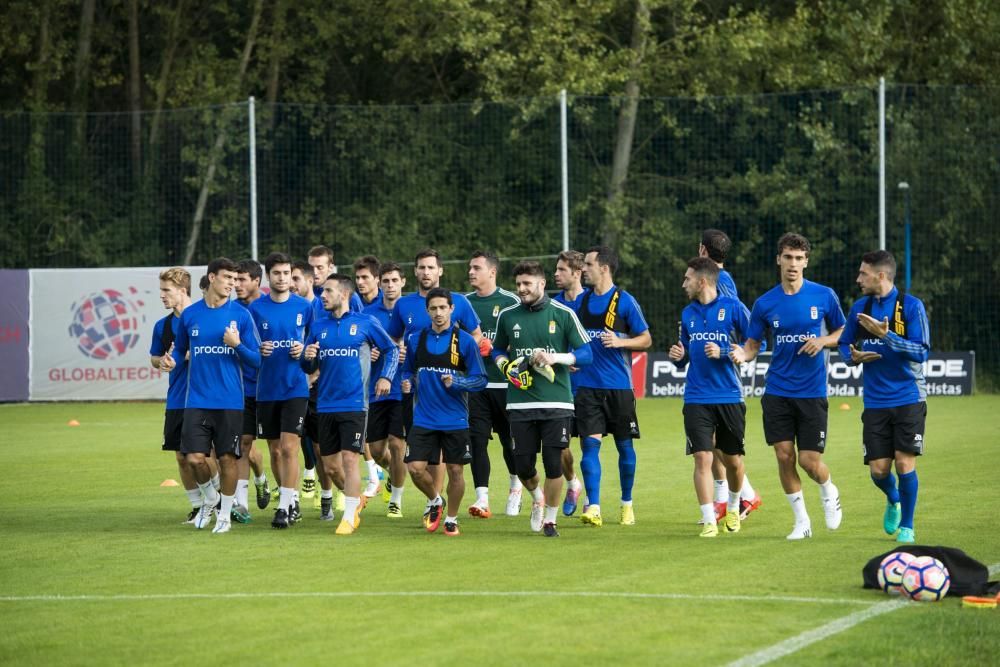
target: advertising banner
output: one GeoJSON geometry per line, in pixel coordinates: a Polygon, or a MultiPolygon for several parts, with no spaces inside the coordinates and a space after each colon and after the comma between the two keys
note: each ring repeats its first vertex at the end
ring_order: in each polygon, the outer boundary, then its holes
{"type": "Polygon", "coordinates": [[[0,280],[5,292],[0,302],[0,402],[15,401],[26,401],[29,397],[29,272],[25,270],[0,270],[0,280]]]}
{"type": "MultiPolygon", "coordinates": [[[[972,395],[973,389],[975,355],[973,351],[959,352],[933,352],[923,366],[929,396],[949,395],[953,396],[972,395]]],[[[683,397],[687,367],[679,368],[664,352],[648,353],[646,360],[646,376],[645,397],[683,397]]],[[[850,366],[843,362],[837,352],[832,352],[829,359],[827,374],[828,397],[861,396],[863,367],[850,366]]],[[[745,396],[762,396],[764,389],[765,379],[770,359],[770,352],[764,352],[753,362],[744,364],[740,370],[745,396]]]]}
{"type": "MultiPolygon", "coordinates": [[[[47,269],[30,271],[30,400],[119,400],[164,398],[167,390],[167,375],[150,366],[149,350],[154,322],[168,314],[159,297],[159,267],[111,269],[47,269]]],[[[194,300],[200,298],[196,283],[204,272],[204,267],[189,267],[194,285],[194,300]]]]}

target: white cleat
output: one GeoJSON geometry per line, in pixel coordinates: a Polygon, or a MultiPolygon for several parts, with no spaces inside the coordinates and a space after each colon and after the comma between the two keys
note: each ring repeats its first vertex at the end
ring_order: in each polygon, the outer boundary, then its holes
{"type": "Polygon", "coordinates": [[[785,538],[788,540],[800,540],[812,537],[811,528],[811,524],[808,523],[802,524],[797,523],[790,534],[785,538]]]}
{"type": "Polygon", "coordinates": [[[224,518],[218,515],[214,527],[212,531],[213,534],[225,533],[230,531],[231,527],[231,521],[228,517],[224,518]]]}
{"type": "Polygon", "coordinates": [[[375,481],[368,482],[365,489],[364,488],[363,494],[368,498],[372,498],[379,494],[381,490],[380,485],[376,477],[375,481]]]}
{"type": "Polygon", "coordinates": [[[542,532],[544,502],[533,502],[530,517],[530,526],[532,531],[537,532],[542,532]]]}
{"type": "Polygon", "coordinates": [[[842,519],[842,510],[839,496],[839,492],[835,490],[833,497],[822,500],[824,510],[824,514],[827,528],[831,530],[836,530],[840,526],[842,519]]]}
{"type": "Polygon", "coordinates": [[[505,512],[507,516],[518,516],[521,510],[522,500],[522,489],[512,489],[509,493],[506,505],[506,509],[505,512]]]}
{"type": "Polygon", "coordinates": [[[207,503],[202,505],[202,506],[197,515],[194,519],[193,524],[197,530],[203,529],[211,523],[211,520],[216,511],[214,506],[207,503]]]}

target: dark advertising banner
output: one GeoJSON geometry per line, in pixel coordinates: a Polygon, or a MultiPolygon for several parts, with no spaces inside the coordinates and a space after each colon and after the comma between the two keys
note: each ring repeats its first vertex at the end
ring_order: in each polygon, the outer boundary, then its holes
{"type": "Polygon", "coordinates": [[[29,396],[29,270],[0,270],[0,281],[4,288],[4,294],[0,302],[0,401],[27,401],[29,396]]]}
{"type": "MultiPolygon", "coordinates": [[[[973,351],[961,352],[932,352],[929,359],[923,364],[928,396],[948,395],[953,396],[969,395],[973,393],[974,368],[975,355],[973,351]]],[[[645,354],[645,397],[683,397],[687,367],[680,368],[663,352],[645,354]]],[[[840,358],[839,353],[833,352],[830,356],[828,366],[828,397],[859,396],[863,395],[862,382],[863,367],[846,365],[840,358]]],[[[745,396],[759,396],[763,394],[765,376],[769,365],[770,353],[765,351],[755,362],[744,364],[740,370],[745,396]]]]}

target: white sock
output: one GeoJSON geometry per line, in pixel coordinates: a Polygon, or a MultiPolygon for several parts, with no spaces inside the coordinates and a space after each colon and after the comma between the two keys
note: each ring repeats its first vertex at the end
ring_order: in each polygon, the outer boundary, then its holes
{"type": "Polygon", "coordinates": [[[311,469],[305,469],[303,476],[303,480],[316,480],[316,473],[315,468],[311,469]]]}
{"type": "Polygon", "coordinates": [[[328,499],[333,500],[333,489],[321,489],[321,499],[328,499]]]}
{"type": "Polygon", "coordinates": [[[400,486],[393,486],[392,488],[390,502],[394,503],[398,506],[401,506],[402,499],[404,487],[400,486]]]}
{"type": "Polygon", "coordinates": [[[532,495],[534,502],[539,503],[544,503],[544,495],[541,483],[532,491],[532,495]]]}
{"type": "Polygon", "coordinates": [[[445,519],[445,523],[450,523],[457,524],[458,522],[457,516],[447,516],[445,519]]]}
{"type": "Polygon", "coordinates": [[[739,491],[730,491],[728,494],[727,508],[727,512],[738,512],[739,508],[740,495],[741,495],[739,491]]]}
{"type": "Polygon", "coordinates": [[[236,504],[245,507],[249,507],[248,502],[248,492],[249,484],[248,480],[240,479],[237,483],[235,494],[236,504]]]}
{"type": "Polygon", "coordinates": [[[379,468],[373,459],[365,460],[368,470],[368,482],[378,482],[378,470],[379,468]]]}
{"type": "Polygon", "coordinates": [[[796,524],[809,524],[810,520],[805,506],[803,494],[801,491],[791,494],[785,494],[792,508],[796,524]]]}
{"type": "Polygon", "coordinates": [[[431,505],[443,506],[444,502],[442,496],[438,495],[432,502],[431,500],[431,505]]]}
{"type": "Polygon", "coordinates": [[[748,477],[744,473],[740,493],[740,498],[749,502],[754,500],[756,494],[753,488],[750,484],[748,477]]]}
{"type": "Polygon", "coordinates": [[[554,507],[546,505],[544,509],[544,523],[556,523],[558,507],[554,507]]]}
{"type": "Polygon", "coordinates": [[[729,490],[727,480],[723,479],[724,480],[714,480],[714,502],[718,503],[727,501],[727,497],[729,490]]]}
{"type": "Polygon", "coordinates": [[[820,484],[820,494],[822,499],[829,499],[837,496],[838,490],[836,486],[832,482],[832,474],[825,482],[820,484]]]}
{"type": "Polygon", "coordinates": [[[574,490],[578,490],[581,488],[581,484],[580,480],[575,476],[573,479],[568,482],[569,487],[574,490]]]}
{"type": "Polygon", "coordinates": [[[222,494],[221,499],[221,506],[218,516],[225,520],[229,520],[235,497],[236,496],[222,494]]]}
{"type": "Polygon", "coordinates": [[[212,485],[216,491],[220,490],[221,486],[219,473],[216,473],[210,480],[212,485]]]}
{"type": "Polygon", "coordinates": [[[192,507],[196,509],[201,507],[203,501],[201,492],[199,488],[193,489],[186,489],[186,494],[192,507]]]}
{"type": "Polygon", "coordinates": [[[345,497],[345,507],[343,517],[348,519],[353,523],[358,509],[360,505],[360,497],[345,497]]]}
{"type": "Polygon", "coordinates": [[[279,509],[283,509],[289,511],[293,503],[293,490],[286,487],[279,487],[279,509]]]}
{"type": "Polygon", "coordinates": [[[700,504],[702,516],[702,523],[706,525],[709,524],[716,524],[716,517],[713,503],[700,504]]]}
{"type": "Polygon", "coordinates": [[[254,480],[255,484],[262,484],[266,482],[267,481],[267,477],[265,473],[263,473],[259,476],[254,475],[254,480]]]}
{"type": "Polygon", "coordinates": [[[517,475],[510,475],[510,485],[509,487],[511,491],[519,490],[522,489],[523,485],[521,481],[517,475]]]}
{"type": "Polygon", "coordinates": [[[205,504],[215,507],[219,500],[219,495],[211,481],[204,483],[199,483],[199,489],[205,504]]]}
{"type": "Polygon", "coordinates": [[[632,506],[633,502],[634,501],[628,500],[629,501],[622,500],[621,503],[622,506],[632,506]]]}
{"type": "Polygon", "coordinates": [[[488,505],[488,487],[476,487],[475,490],[476,494],[477,502],[481,502],[488,505]]]}

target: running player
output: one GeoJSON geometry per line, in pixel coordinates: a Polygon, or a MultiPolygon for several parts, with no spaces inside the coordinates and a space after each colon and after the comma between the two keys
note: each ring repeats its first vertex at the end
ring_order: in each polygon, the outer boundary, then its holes
{"type": "MultiPolygon", "coordinates": [[[[335,263],[333,250],[323,245],[312,246],[308,253],[308,262],[313,270],[313,290],[315,298],[321,296],[326,278],[332,273],[338,271],[335,263]]],[[[353,312],[362,312],[363,304],[358,294],[352,291],[350,307],[353,312]]],[[[315,300],[314,304],[315,308],[314,319],[325,317],[321,300],[315,300]]]]}
{"type": "MultiPolygon", "coordinates": [[[[510,427],[506,412],[506,381],[494,365],[488,362],[486,369],[488,383],[485,390],[469,394],[469,415],[472,458],[471,467],[477,500],[468,509],[472,517],[487,518],[491,516],[488,488],[491,468],[487,447],[493,432],[498,434],[503,456],[509,475],[510,483],[506,510],[508,515],[515,516],[520,512],[522,484],[517,476],[513,454],[510,448],[510,427]]],[[[498,257],[490,251],[476,250],[469,261],[468,280],[475,291],[466,294],[480,322],[481,331],[480,350],[483,357],[489,357],[497,319],[500,311],[519,302],[517,295],[497,286],[498,257]]]]}
{"type": "Polygon", "coordinates": [[[182,431],[181,450],[187,458],[203,496],[203,504],[194,524],[198,530],[208,525],[217,504],[221,502],[213,533],[229,532],[238,475],[236,462],[240,455],[240,430],[244,405],[242,365],[260,366],[259,340],[253,321],[247,310],[228,300],[236,281],[238,264],[226,258],[218,258],[209,263],[207,270],[209,285],[203,300],[193,304],[182,312],[173,351],[164,353],[160,367],[170,371],[176,364],[175,359],[184,359],[189,351],[188,386],[182,431]],[[213,448],[219,463],[221,479],[221,499],[211,484],[206,458],[213,448]]]}
{"type": "Polygon", "coordinates": [[[545,273],[539,262],[523,261],[513,269],[520,303],[501,311],[496,327],[493,354],[494,361],[509,383],[507,390],[507,407],[517,471],[522,482],[532,495],[533,501],[530,519],[530,529],[551,538],[559,535],[556,525],[563,480],[560,451],[569,446],[574,408],[568,370],[570,366],[586,367],[593,358],[587,335],[572,309],[551,300],[545,294],[545,273]],[[538,453],[542,453],[545,481],[541,485],[536,466],[538,453]]]}
{"type": "Polygon", "coordinates": [[[451,291],[436,287],[429,290],[426,299],[426,312],[431,321],[430,326],[411,333],[406,342],[407,351],[402,373],[402,389],[414,396],[413,427],[407,434],[406,463],[415,486],[426,495],[429,503],[422,520],[427,532],[435,532],[440,524],[443,502],[434,477],[426,468],[444,463],[448,475],[447,504],[444,532],[446,536],[459,536],[458,514],[465,487],[463,466],[471,461],[468,411],[466,392],[477,392],[486,386],[487,380],[478,345],[472,336],[452,323],[451,317],[455,308],[451,291]]]}
{"type": "Polygon", "coordinates": [[[308,302],[292,292],[291,270],[292,259],[284,253],[272,253],[264,260],[271,293],[253,302],[249,308],[262,338],[261,349],[262,363],[259,371],[257,393],[257,434],[266,440],[281,483],[278,507],[272,520],[272,527],[283,530],[301,517],[296,495],[299,472],[298,457],[309,393],[308,382],[298,362],[303,351],[305,334],[312,321],[312,311],[308,302]]]}
{"type": "Polygon", "coordinates": [[[732,298],[719,295],[716,288],[719,272],[718,264],[709,258],[699,257],[689,261],[683,284],[686,295],[693,301],[682,310],[681,340],[670,348],[668,356],[680,366],[690,362],[686,380],[683,412],[688,454],[694,457],[694,484],[702,514],[702,537],[717,537],[718,528],[712,493],[712,467],[713,449],[719,449],[729,482],[729,488],[724,525],[728,532],[738,532],[741,527],[739,512],[739,487],[743,477],[745,410],[742,387],[736,367],[728,357],[729,345],[745,338],[749,323],[749,314],[743,304],[732,298]]]}
{"type": "Polygon", "coordinates": [[[839,341],[840,355],[852,365],[863,364],[864,411],[862,415],[864,460],[869,466],[872,481],[886,495],[887,501],[882,527],[889,536],[897,533],[897,543],[913,543],[915,539],[913,522],[918,490],[916,457],[922,455],[927,411],[926,386],[922,364],[928,359],[930,344],[929,324],[922,300],[895,288],[896,261],[890,252],[880,250],[863,254],[857,282],[863,296],[852,307],[839,341]],[[893,462],[899,479],[898,489],[891,470],[893,462]]]}
{"type": "Polygon", "coordinates": [[[632,495],[636,465],[636,456],[632,441],[640,437],[631,372],[631,354],[648,348],[653,341],[638,302],[630,294],[615,285],[614,276],[619,266],[618,253],[606,246],[594,246],[585,253],[583,277],[593,288],[583,294],[577,314],[588,334],[594,360],[591,366],[578,372],[575,401],[577,426],[582,440],[581,468],[587,493],[588,505],[581,518],[586,525],[601,526],[603,522],[600,505],[601,467],[599,453],[602,436],[609,433],[613,436],[619,457],[618,463],[621,493],[620,525],[635,525],[632,495]]]}
{"type": "Polygon", "coordinates": [[[786,538],[794,541],[812,536],[810,519],[805,507],[800,478],[796,468],[796,444],[798,448],[798,464],[818,484],[827,527],[833,531],[839,527],[842,517],[839,494],[823,458],[826,442],[828,415],[825,348],[836,346],[845,321],[838,299],[831,288],[803,279],[811,248],[809,241],[799,234],[788,233],[779,238],[777,260],[782,281],[758,299],[752,309],[747,341],[744,347],[731,343],[730,359],[739,364],[754,359],[768,330],[775,336],[775,344],[761,403],[766,441],[774,448],[778,464],[779,478],[794,515],[793,530],[786,538]]]}
{"type": "MultiPolygon", "coordinates": [[[[232,519],[240,523],[246,523],[250,521],[248,494],[250,473],[252,469],[254,475],[257,506],[261,509],[266,508],[270,501],[270,487],[263,465],[262,454],[254,445],[257,431],[256,404],[256,393],[258,369],[244,364],[243,369],[245,395],[240,450],[241,454],[238,462],[239,476],[236,493],[236,501],[233,508],[232,519]]],[[[253,257],[238,261],[237,278],[234,289],[237,303],[247,308],[262,296],[261,289],[262,271],[259,263],[253,257]]],[[[272,457],[271,463],[272,471],[276,470],[272,457]]]]}
{"type": "Polygon", "coordinates": [[[324,466],[337,456],[344,475],[345,511],[335,534],[344,535],[353,533],[360,526],[360,513],[364,506],[357,458],[362,453],[367,421],[369,372],[371,365],[371,348],[378,348],[383,361],[380,376],[375,385],[375,394],[382,397],[390,391],[392,379],[398,369],[398,349],[376,320],[370,316],[350,311],[350,298],[355,288],[351,277],[332,273],[326,280],[321,297],[327,316],[312,325],[301,367],[309,374],[319,370],[317,408],[319,417],[320,445],[324,466]]]}
{"type": "MultiPolygon", "coordinates": [[[[369,255],[357,259],[353,264],[355,287],[363,305],[362,311],[381,297],[378,274],[379,264],[377,257],[369,255]]],[[[367,471],[368,483],[363,493],[367,498],[371,498],[378,494],[381,489],[380,483],[384,476],[384,472],[373,458],[369,444],[364,442],[364,458],[367,471]]]]}

